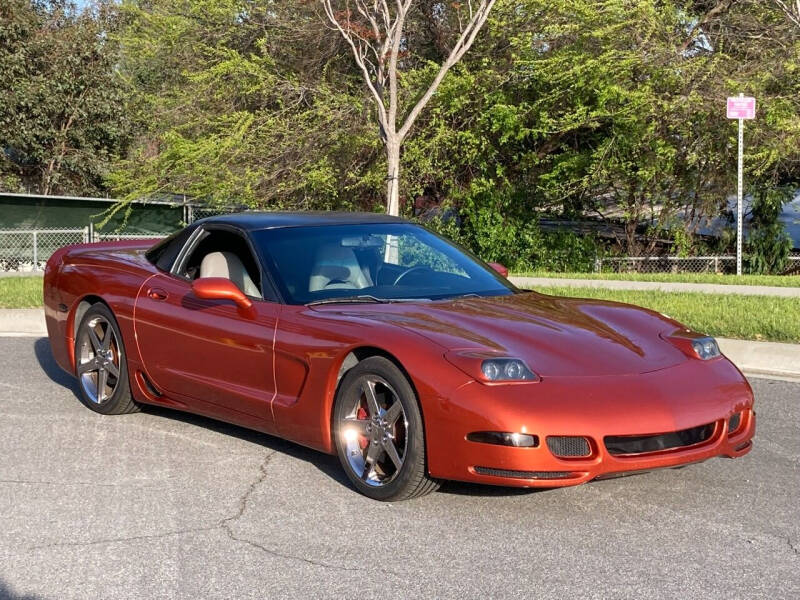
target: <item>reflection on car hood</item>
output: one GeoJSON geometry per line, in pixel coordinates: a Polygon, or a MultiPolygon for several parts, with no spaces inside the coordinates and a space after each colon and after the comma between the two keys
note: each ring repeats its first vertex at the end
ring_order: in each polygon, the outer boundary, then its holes
{"type": "Polygon", "coordinates": [[[671,344],[660,338],[658,333],[674,328],[674,323],[649,310],[617,303],[595,300],[555,297],[532,293],[522,293],[508,296],[461,299],[423,303],[347,307],[348,314],[357,313],[359,317],[391,323],[415,332],[442,346],[444,350],[477,349],[496,351],[524,359],[540,376],[595,376],[643,373],[671,367],[689,359],[671,344]]]}

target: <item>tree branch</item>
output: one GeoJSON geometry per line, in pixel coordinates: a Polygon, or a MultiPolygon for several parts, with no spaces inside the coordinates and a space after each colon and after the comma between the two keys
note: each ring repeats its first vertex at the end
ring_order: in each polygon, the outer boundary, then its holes
{"type": "Polygon", "coordinates": [[[437,90],[445,76],[452,66],[458,62],[469,49],[483,26],[496,0],[482,0],[472,18],[462,32],[459,38],[428,89],[418,101],[408,114],[399,132],[400,143],[404,140],[422,110],[437,90]]]}
{"type": "Polygon", "coordinates": [[[795,0],[795,5],[791,6],[782,0],[774,0],[777,5],[791,22],[799,28],[800,28],[800,0],[795,0]]]}
{"type": "MultiPolygon", "coordinates": [[[[334,25],[351,48],[355,61],[361,72],[377,107],[379,123],[385,130],[388,126],[386,108],[383,101],[382,93],[380,93],[373,82],[368,70],[362,54],[362,48],[355,41],[348,31],[343,28],[335,14],[330,0],[321,0],[328,20],[334,25]]],[[[349,9],[347,13],[349,19],[349,9]]]]}

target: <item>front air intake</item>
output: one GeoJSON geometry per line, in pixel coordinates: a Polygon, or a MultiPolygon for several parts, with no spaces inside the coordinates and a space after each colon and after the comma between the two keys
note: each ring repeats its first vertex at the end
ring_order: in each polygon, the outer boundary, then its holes
{"type": "Polygon", "coordinates": [[[587,457],[591,455],[591,447],[587,438],[582,436],[547,436],[547,445],[552,454],[561,458],[570,458],[587,457]]]}
{"type": "Polygon", "coordinates": [[[488,475],[497,477],[523,479],[563,479],[572,477],[575,473],[571,472],[557,471],[523,471],[499,469],[477,466],[473,468],[477,474],[488,475]]]}
{"type": "Polygon", "coordinates": [[[678,431],[655,435],[633,436],[606,436],[603,441],[610,455],[632,455],[656,452],[692,446],[708,441],[712,436],[715,427],[713,423],[678,431]]]}

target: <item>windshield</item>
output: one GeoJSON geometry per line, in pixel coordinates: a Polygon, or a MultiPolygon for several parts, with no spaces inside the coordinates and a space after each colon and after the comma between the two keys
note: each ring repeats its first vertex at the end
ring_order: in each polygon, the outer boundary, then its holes
{"type": "Polygon", "coordinates": [[[292,227],[254,231],[252,237],[287,301],[295,305],[339,298],[343,301],[425,299],[433,300],[466,295],[508,295],[516,291],[513,285],[476,259],[450,243],[421,227],[410,224],[359,224],[309,227],[292,227]]]}

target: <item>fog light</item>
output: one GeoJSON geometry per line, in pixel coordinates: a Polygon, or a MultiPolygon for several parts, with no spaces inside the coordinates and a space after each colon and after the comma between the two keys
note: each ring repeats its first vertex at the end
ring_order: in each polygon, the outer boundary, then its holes
{"type": "Polygon", "coordinates": [[[729,418],[728,425],[728,433],[730,434],[734,433],[738,430],[741,423],[741,413],[736,413],[729,418]]]}

